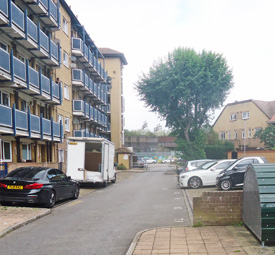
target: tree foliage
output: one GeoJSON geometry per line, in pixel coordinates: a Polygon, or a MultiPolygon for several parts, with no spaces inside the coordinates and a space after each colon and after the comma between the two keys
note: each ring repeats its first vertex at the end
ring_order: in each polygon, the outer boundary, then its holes
{"type": "Polygon", "coordinates": [[[192,133],[196,134],[203,124],[209,122],[209,112],[221,106],[233,85],[232,78],[233,80],[232,72],[227,65],[226,61],[221,54],[204,51],[197,53],[192,49],[184,48],[177,48],[165,59],[161,59],[152,66],[148,74],[143,74],[135,86],[141,99],[151,111],[158,113],[166,122],[167,127],[176,132],[178,136],[185,139],[187,143],[192,142],[196,141],[191,139],[192,133]]]}
{"type": "Polygon", "coordinates": [[[259,130],[255,135],[255,137],[258,137],[264,144],[266,147],[274,149],[275,147],[275,125],[269,125],[263,130],[259,130]]]}

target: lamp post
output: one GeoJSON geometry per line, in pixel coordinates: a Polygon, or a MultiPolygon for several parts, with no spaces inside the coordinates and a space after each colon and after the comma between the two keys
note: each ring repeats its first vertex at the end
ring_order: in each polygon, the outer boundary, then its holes
{"type": "Polygon", "coordinates": [[[244,119],[244,158],[246,155],[246,119],[244,119]]]}

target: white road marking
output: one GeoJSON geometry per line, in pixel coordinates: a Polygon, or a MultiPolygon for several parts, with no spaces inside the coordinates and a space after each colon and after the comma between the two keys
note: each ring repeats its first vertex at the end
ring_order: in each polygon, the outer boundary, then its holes
{"type": "Polygon", "coordinates": [[[182,210],[182,207],[174,207],[174,210],[182,210]]]}

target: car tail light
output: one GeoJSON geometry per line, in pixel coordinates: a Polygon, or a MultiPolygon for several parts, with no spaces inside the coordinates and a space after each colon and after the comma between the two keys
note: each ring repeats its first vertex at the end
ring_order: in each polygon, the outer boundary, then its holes
{"type": "Polygon", "coordinates": [[[0,188],[7,188],[7,185],[3,183],[0,183],[0,188]]]}
{"type": "Polygon", "coordinates": [[[24,189],[41,189],[43,186],[43,184],[39,183],[34,183],[32,184],[26,185],[25,184],[24,189]]]}

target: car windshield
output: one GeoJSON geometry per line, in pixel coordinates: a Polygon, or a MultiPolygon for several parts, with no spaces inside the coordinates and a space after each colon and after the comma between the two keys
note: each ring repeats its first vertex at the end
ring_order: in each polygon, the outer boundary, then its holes
{"type": "Polygon", "coordinates": [[[211,162],[207,162],[200,166],[198,169],[204,169],[204,170],[209,168],[214,165],[218,163],[215,161],[209,161],[211,162]]]}
{"type": "Polygon", "coordinates": [[[35,168],[19,168],[9,173],[6,177],[8,178],[15,179],[27,180],[37,179],[41,179],[44,175],[44,171],[43,169],[35,168]]]}

